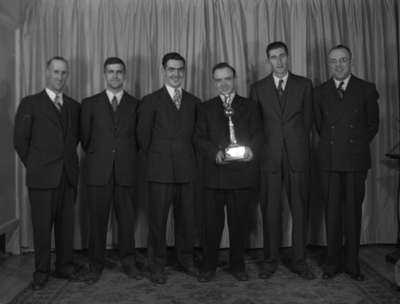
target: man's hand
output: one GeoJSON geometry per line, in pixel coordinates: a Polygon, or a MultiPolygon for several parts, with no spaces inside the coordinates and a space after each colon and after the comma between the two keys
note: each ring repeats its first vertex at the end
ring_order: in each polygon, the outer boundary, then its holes
{"type": "Polygon", "coordinates": [[[251,148],[246,146],[245,149],[244,157],[243,161],[247,162],[252,160],[253,158],[253,153],[251,149],[251,148]]]}
{"type": "Polygon", "coordinates": [[[219,164],[225,164],[228,162],[224,161],[224,152],[220,150],[220,151],[217,152],[216,157],[216,163],[219,164]]]}

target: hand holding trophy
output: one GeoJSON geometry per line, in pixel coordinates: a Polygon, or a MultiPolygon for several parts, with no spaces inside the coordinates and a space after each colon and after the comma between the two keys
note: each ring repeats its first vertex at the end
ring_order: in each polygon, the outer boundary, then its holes
{"type": "Polygon", "coordinates": [[[230,143],[223,151],[223,162],[226,163],[234,161],[249,161],[253,158],[253,154],[250,148],[246,146],[238,144],[235,133],[234,124],[232,118],[234,114],[234,110],[231,104],[232,100],[230,95],[226,95],[223,103],[224,107],[224,113],[228,120],[230,143]]]}

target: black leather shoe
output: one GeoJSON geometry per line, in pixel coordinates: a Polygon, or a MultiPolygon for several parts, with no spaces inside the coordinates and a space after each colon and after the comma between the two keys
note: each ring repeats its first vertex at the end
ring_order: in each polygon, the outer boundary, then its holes
{"type": "Polygon", "coordinates": [[[215,271],[207,271],[203,272],[200,272],[197,278],[199,282],[206,283],[204,282],[209,282],[214,278],[216,274],[215,271]]]}
{"type": "Polygon", "coordinates": [[[154,272],[156,273],[151,273],[150,279],[153,283],[157,284],[161,284],[162,285],[166,283],[167,279],[166,275],[162,272],[154,272]]]}
{"type": "Polygon", "coordinates": [[[258,277],[261,279],[267,279],[269,278],[275,273],[276,269],[272,269],[265,267],[261,267],[260,272],[259,270],[258,277]]]}
{"type": "Polygon", "coordinates": [[[302,278],[308,280],[314,280],[315,278],[315,276],[313,272],[307,267],[306,268],[299,270],[293,270],[293,272],[297,274],[302,278]]]}
{"type": "Polygon", "coordinates": [[[188,275],[193,277],[197,277],[199,274],[198,270],[193,266],[191,266],[186,268],[185,267],[184,272],[188,275]]]}
{"type": "Polygon", "coordinates": [[[337,274],[338,273],[335,273],[323,272],[322,279],[327,280],[334,278],[337,274]]]}
{"type": "Polygon", "coordinates": [[[137,266],[127,265],[123,265],[122,268],[123,268],[123,272],[129,277],[136,280],[140,280],[143,279],[143,274],[135,267],[137,266]]]}
{"type": "Polygon", "coordinates": [[[42,276],[44,277],[34,278],[34,279],[31,284],[31,288],[35,291],[42,290],[48,281],[48,276],[42,276]]]}
{"type": "Polygon", "coordinates": [[[57,271],[57,270],[53,273],[53,277],[61,279],[65,279],[71,281],[80,281],[79,276],[79,272],[74,269],[67,272],[65,271],[57,271]]]}
{"type": "Polygon", "coordinates": [[[238,271],[234,272],[231,272],[234,277],[239,281],[247,281],[249,280],[249,276],[248,276],[247,272],[243,271],[238,271]]]}
{"type": "Polygon", "coordinates": [[[365,280],[365,276],[361,273],[357,273],[347,272],[346,273],[352,280],[359,281],[363,281],[365,280]]]}
{"type": "Polygon", "coordinates": [[[77,275],[77,279],[74,281],[81,282],[85,282],[85,283],[90,285],[95,283],[98,282],[101,276],[101,271],[98,271],[88,270],[85,272],[81,272],[81,273],[77,275]]]}

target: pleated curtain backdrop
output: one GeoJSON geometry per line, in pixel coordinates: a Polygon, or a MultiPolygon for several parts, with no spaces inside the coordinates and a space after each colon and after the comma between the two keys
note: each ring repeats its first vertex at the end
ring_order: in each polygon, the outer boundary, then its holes
{"type": "MultiPolygon", "coordinates": [[[[384,154],[399,141],[399,35],[400,29],[398,17],[400,10],[397,0],[152,0],[37,0],[27,2],[18,42],[20,50],[16,59],[20,66],[17,96],[24,96],[42,90],[45,83],[45,64],[47,59],[55,55],[62,55],[70,62],[70,76],[67,83],[67,94],[79,101],[104,89],[103,72],[103,61],[109,56],[120,56],[127,64],[127,91],[139,98],[162,86],[161,59],[166,52],[177,51],[187,59],[187,73],[185,88],[204,100],[216,95],[211,78],[211,67],[221,61],[227,61],[237,69],[238,93],[247,97],[250,84],[270,73],[265,54],[266,45],[275,40],[282,40],[288,44],[292,71],[312,79],[315,86],[329,78],[326,62],[328,48],[340,43],[348,45],[353,50],[353,74],[376,83],[380,96],[380,130],[372,145],[372,169],[369,173],[363,211],[361,243],[394,243],[397,235],[396,208],[396,192],[398,180],[397,163],[386,159],[384,154]]],[[[323,202],[319,192],[317,168],[312,168],[312,177],[309,219],[309,243],[324,244],[323,202]]],[[[18,189],[16,195],[21,221],[19,246],[24,250],[32,249],[32,237],[29,204],[24,183],[24,169],[18,164],[17,175],[18,189]]],[[[86,246],[87,214],[84,186],[82,189],[76,207],[75,248],[86,246]]],[[[145,195],[142,182],[137,201],[136,243],[138,247],[146,247],[147,228],[145,195]]],[[[262,247],[261,222],[259,214],[254,217],[250,246],[262,247]]],[[[291,222],[285,206],[283,226],[283,245],[289,245],[291,222]]],[[[108,245],[112,245],[116,242],[115,225],[110,225],[108,245]]],[[[229,245],[226,232],[222,242],[223,247],[229,245]]],[[[168,243],[173,244],[171,228],[168,232],[168,243]]]]}

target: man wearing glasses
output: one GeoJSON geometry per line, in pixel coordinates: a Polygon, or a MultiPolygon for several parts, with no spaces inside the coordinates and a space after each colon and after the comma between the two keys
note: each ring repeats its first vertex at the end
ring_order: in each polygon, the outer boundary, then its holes
{"type": "Polygon", "coordinates": [[[365,182],[368,170],[371,166],[371,159],[369,146],[378,130],[379,119],[378,94],[374,84],[360,79],[351,74],[351,63],[352,55],[350,49],[342,44],[334,47],[329,51],[328,60],[329,68],[332,78],[315,89],[315,96],[314,100],[316,124],[320,137],[318,148],[319,165],[321,170],[323,195],[326,205],[327,257],[323,272],[323,279],[330,279],[343,270],[354,280],[363,281],[364,277],[360,270],[358,258],[360,237],[361,217],[361,211],[365,188],[365,182]],[[343,238],[342,231],[345,239],[344,247],[342,252],[343,238]]]}

